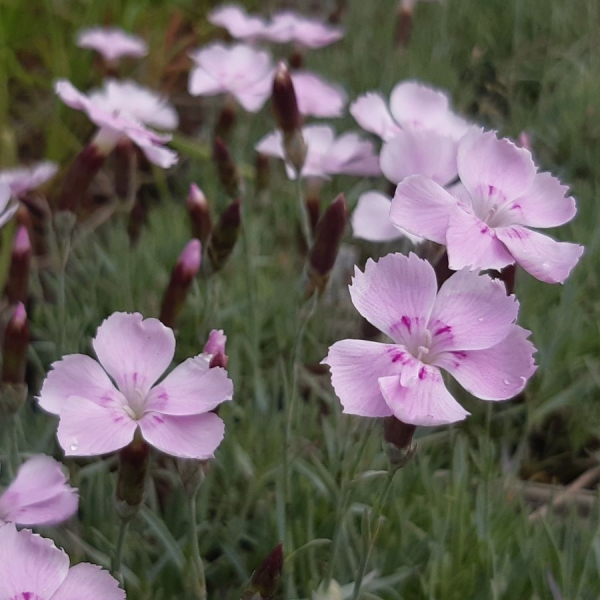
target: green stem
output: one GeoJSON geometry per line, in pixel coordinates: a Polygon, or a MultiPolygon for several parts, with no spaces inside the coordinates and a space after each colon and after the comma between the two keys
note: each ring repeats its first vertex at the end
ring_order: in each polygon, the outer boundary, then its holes
{"type": "Polygon", "coordinates": [[[124,543],[130,520],[128,519],[120,519],[120,524],[119,533],[111,568],[113,576],[118,580],[122,586],[124,582],[124,578],[121,572],[122,555],[124,547],[124,543]]]}
{"type": "Polygon", "coordinates": [[[296,181],[297,186],[298,206],[300,213],[300,218],[302,231],[308,252],[310,252],[313,243],[311,226],[307,209],[305,203],[304,192],[303,194],[302,180],[298,174],[296,181]]]}
{"type": "Polygon", "coordinates": [[[189,507],[191,524],[192,550],[192,555],[196,577],[194,578],[197,596],[198,600],[206,600],[207,596],[206,587],[206,580],[204,567],[200,552],[197,531],[197,518],[196,497],[197,493],[193,493],[189,499],[189,507]]]}

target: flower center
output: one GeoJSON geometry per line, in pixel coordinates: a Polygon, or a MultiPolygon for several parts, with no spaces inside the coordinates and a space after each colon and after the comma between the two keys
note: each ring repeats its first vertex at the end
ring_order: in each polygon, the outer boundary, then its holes
{"type": "Polygon", "coordinates": [[[127,397],[128,404],[125,403],[124,410],[128,416],[135,420],[141,419],[144,413],[145,407],[145,396],[141,390],[136,387],[133,394],[129,397],[127,397]]]}

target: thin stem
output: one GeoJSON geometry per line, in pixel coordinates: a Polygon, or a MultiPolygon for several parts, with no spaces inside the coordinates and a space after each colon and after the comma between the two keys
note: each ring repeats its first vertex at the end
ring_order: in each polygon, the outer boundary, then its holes
{"type": "Polygon", "coordinates": [[[302,184],[302,181],[299,174],[297,176],[296,183],[298,202],[298,206],[300,214],[300,218],[302,231],[307,248],[307,251],[310,251],[313,242],[312,235],[312,231],[308,212],[306,208],[302,184]]]}
{"type": "Polygon", "coordinates": [[[113,575],[122,586],[124,582],[124,578],[121,572],[121,566],[124,543],[130,520],[128,519],[120,519],[120,525],[119,532],[111,569],[113,575]]]}
{"type": "Polygon", "coordinates": [[[192,550],[192,555],[196,576],[194,579],[196,590],[198,600],[206,600],[207,596],[206,587],[206,580],[204,567],[200,552],[197,531],[197,516],[196,499],[197,493],[193,493],[189,499],[189,507],[191,524],[192,550]]]}

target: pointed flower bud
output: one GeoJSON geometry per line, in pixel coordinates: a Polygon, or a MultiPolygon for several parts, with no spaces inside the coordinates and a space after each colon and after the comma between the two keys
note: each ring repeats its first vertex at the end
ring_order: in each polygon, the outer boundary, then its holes
{"type": "Polygon", "coordinates": [[[413,436],[416,430],[416,426],[404,423],[395,417],[391,416],[383,419],[383,446],[388,458],[389,468],[392,472],[405,466],[416,454],[417,448],[413,441],[413,436]]]}
{"type": "Polygon", "coordinates": [[[212,355],[210,362],[210,368],[219,367],[227,368],[228,360],[228,356],[225,354],[227,337],[222,330],[212,330],[209,335],[207,342],[204,347],[203,352],[212,355]]]}
{"type": "Polygon", "coordinates": [[[214,137],[224,140],[229,140],[236,121],[235,103],[231,100],[226,102],[221,111],[217,122],[215,126],[214,137]]]}
{"type": "Polygon", "coordinates": [[[208,254],[213,272],[220,270],[226,262],[234,248],[238,237],[241,226],[241,204],[240,200],[234,200],[223,212],[210,240],[210,244],[208,248],[208,254]]]}
{"type": "Polygon", "coordinates": [[[137,430],[132,442],[119,452],[119,462],[117,482],[115,491],[116,505],[116,511],[120,518],[127,521],[136,515],[143,501],[150,451],[150,446],[145,442],[137,430]]]}
{"type": "Polygon", "coordinates": [[[406,48],[409,44],[412,30],[414,7],[413,5],[415,0],[408,1],[402,0],[399,2],[394,40],[397,48],[406,48]]]}
{"type": "Polygon", "coordinates": [[[256,598],[262,600],[270,600],[274,597],[277,590],[278,581],[282,572],[283,562],[283,544],[279,543],[269,554],[255,572],[254,572],[248,585],[244,591],[243,599],[256,598]]]}
{"type": "Polygon", "coordinates": [[[306,293],[309,298],[317,290],[320,295],[324,292],[337,256],[348,218],[344,194],[340,194],[329,206],[319,221],[316,231],[315,239],[308,258],[308,277],[306,293]]]}
{"type": "Polygon", "coordinates": [[[27,300],[28,280],[30,263],[32,251],[27,227],[22,225],[18,227],[14,242],[6,288],[6,296],[9,303],[14,304],[18,302],[23,303],[27,300]]]}
{"type": "Polygon", "coordinates": [[[22,302],[18,302],[15,308],[12,316],[7,325],[4,336],[3,347],[2,378],[3,383],[19,384],[25,382],[25,373],[27,358],[27,351],[29,339],[29,330],[26,310],[22,302]]]}
{"type": "Polygon", "coordinates": [[[192,235],[199,240],[204,246],[208,241],[212,231],[212,225],[210,212],[207,200],[201,189],[195,183],[191,183],[187,199],[187,208],[191,223],[192,235]]]}
{"type": "Polygon", "coordinates": [[[168,327],[173,328],[177,317],[184,303],[190,288],[192,282],[199,270],[201,262],[202,247],[200,241],[196,239],[191,239],[183,250],[173,269],[168,286],[163,297],[160,316],[160,321],[168,327]]]}
{"type": "Polygon", "coordinates": [[[239,172],[236,165],[226,144],[219,138],[215,138],[213,145],[213,158],[218,172],[219,180],[225,191],[230,197],[235,198],[240,195],[241,187],[241,180],[239,172]]]}

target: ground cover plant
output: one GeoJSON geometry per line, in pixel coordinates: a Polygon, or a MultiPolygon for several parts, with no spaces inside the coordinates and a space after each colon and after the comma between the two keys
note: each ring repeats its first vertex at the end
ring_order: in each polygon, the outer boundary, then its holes
{"type": "Polygon", "coordinates": [[[0,276],[2,288],[2,379],[0,393],[0,599],[151,598],[249,599],[596,598],[600,592],[600,538],[597,499],[599,350],[597,201],[599,68],[597,3],[549,1],[343,2],[247,3],[169,2],[24,2],[0,1],[0,276]]]}

